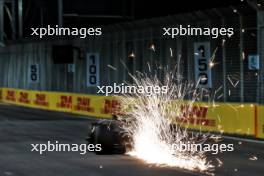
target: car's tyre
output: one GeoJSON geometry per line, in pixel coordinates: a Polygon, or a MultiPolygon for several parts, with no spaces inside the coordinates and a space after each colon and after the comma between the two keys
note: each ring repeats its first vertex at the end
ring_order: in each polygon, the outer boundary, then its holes
{"type": "Polygon", "coordinates": [[[91,125],[88,125],[88,129],[87,132],[88,130],[86,140],[88,144],[94,144],[94,134],[93,129],[94,125],[93,124],[89,124],[91,125]]]}
{"type": "Polygon", "coordinates": [[[100,124],[95,126],[93,137],[94,137],[94,144],[101,144],[101,146],[102,150],[95,153],[100,154],[108,153],[112,152],[113,146],[113,135],[111,130],[109,126],[108,125],[100,124]]]}

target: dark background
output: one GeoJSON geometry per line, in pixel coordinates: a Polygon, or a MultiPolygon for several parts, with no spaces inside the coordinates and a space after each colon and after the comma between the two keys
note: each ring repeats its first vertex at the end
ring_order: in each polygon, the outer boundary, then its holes
{"type": "MultiPolygon", "coordinates": [[[[246,3],[246,0],[220,0],[216,1],[196,0],[191,1],[155,0],[94,0],[90,1],[84,0],[64,0],[63,5],[64,19],[66,24],[71,25],[102,25],[134,20],[150,18],[171,15],[185,12],[189,12],[197,10],[201,10],[236,5],[246,3]],[[120,16],[120,18],[108,18],[105,16],[120,16]],[[66,16],[70,14],[72,17],[66,16]],[[87,22],[86,24],[82,22],[87,22]]],[[[44,18],[45,24],[56,24],[57,20],[57,12],[58,2],[54,0],[25,0],[24,3],[25,14],[24,18],[26,26],[30,24],[31,25],[35,25],[39,24],[40,11],[42,11],[44,18]]]]}

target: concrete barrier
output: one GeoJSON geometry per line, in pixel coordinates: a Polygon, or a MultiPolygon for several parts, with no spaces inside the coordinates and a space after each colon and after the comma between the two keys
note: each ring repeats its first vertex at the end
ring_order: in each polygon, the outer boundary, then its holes
{"type": "MultiPolygon", "coordinates": [[[[182,117],[177,118],[177,122],[189,128],[205,131],[213,131],[230,134],[247,135],[260,138],[264,138],[264,106],[260,106],[256,104],[226,103],[217,103],[211,104],[200,102],[192,104],[191,109],[188,107],[188,103],[181,105],[182,117]],[[188,109],[188,113],[184,112],[188,109]]],[[[3,102],[27,107],[51,110],[65,112],[102,118],[111,118],[113,113],[120,113],[120,103],[116,97],[81,94],[58,92],[36,91],[8,88],[0,88],[0,100],[3,102]]]]}

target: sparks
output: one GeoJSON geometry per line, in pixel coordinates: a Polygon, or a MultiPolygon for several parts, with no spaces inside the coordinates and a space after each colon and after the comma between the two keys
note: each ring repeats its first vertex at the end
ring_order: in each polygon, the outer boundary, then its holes
{"type": "Polygon", "coordinates": [[[128,57],[132,59],[136,58],[135,57],[135,54],[132,52],[131,52],[128,57]]]}
{"type": "Polygon", "coordinates": [[[243,50],[242,55],[242,59],[245,60],[245,52],[243,50]]]}
{"type": "Polygon", "coordinates": [[[155,52],[155,45],[153,44],[151,44],[149,48],[150,49],[155,52]]]}
{"type": "Polygon", "coordinates": [[[210,68],[211,68],[216,64],[212,61],[210,61],[209,64],[210,68]]]}
{"type": "Polygon", "coordinates": [[[222,39],[222,45],[223,47],[226,41],[225,39],[222,39]]]}
{"type": "Polygon", "coordinates": [[[191,113],[189,109],[191,109],[194,102],[199,97],[198,93],[193,93],[194,96],[192,100],[187,103],[184,99],[189,92],[196,92],[194,84],[185,84],[179,83],[179,80],[176,81],[175,72],[165,74],[164,81],[160,81],[157,76],[150,77],[146,74],[132,76],[135,86],[152,87],[163,86],[167,86],[167,93],[152,93],[152,96],[145,94],[121,95],[119,98],[121,102],[122,112],[126,112],[126,117],[120,116],[118,117],[130,122],[122,127],[130,133],[133,139],[133,145],[132,150],[128,154],[132,156],[143,160],[147,163],[159,166],[176,167],[194,171],[198,171],[204,173],[211,173],[214,169],[215,166],[210,163],[212,162],[207,160],[204,151],[198,151],[194,150],[188,151],[181,151],[173,148],[173,145],[181,143],[185,143],[189,142],[198,144],[206,141],[210,136],[200,133],[190,133],[187,129],[188,124],[184,124],[179,121],[185,118],[186,113],[191,113]],[[182,105],[186,103],[188,107],[186,112],[182,112],[182,105]]]}
{"type": "Polygon", "coordinates": [[[117,69],[117,68],[113,66],[108,64],[107,67],[108,67],[116,71],[117,69]]]}
{"type": "Polygon", "coordinates": [[[239,80],[235,80],[234,78],[233,81],[229,75],[227,77],[228,80],[234,88],[236,88],[239,82],[239,80]],[[236,81],[236,82],[235,83],[235,81],[236,81]]]}
{"type": "Polygon", "coordinates": [[[173,57],[173,51],[171,47],[170,50],[170,57],[173,57]]]}
{"type": "Polygon", "coordinates": [[[259,159],[255,156],[253,156],[249,158],[249,160],[254,161],[258,160],[259,159]]]}

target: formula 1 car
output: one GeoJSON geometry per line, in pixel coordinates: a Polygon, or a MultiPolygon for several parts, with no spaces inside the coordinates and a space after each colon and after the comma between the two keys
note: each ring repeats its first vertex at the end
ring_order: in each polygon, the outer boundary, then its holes
{"type": "MultiPolygon", "coordinates": [[[[110,120],[103,120],[95,122],[92,123],[89,129],[89,131],[88,135],[86,139],[89,145],[90,144],[101,144],[101,151],[96,151],[96,154],[123,154],[131,150],[133,145],[133,141],[131,132],[124,130],[127,129],[131,129],[125,127],[130,126],[130,125],[135,126],[135,124],[133,124],[133,120],[125,117],[125,116],[119,119],[115,116],[110,120]]],[[[183,127],[176,126],[176,124],[170,124],[169,129],[170,127],[170,131],[175,138],[177,137],[176,133],[177,129],[181,128],[183,130],[181,131],[187,130],[185,135],[191,135],[189,136],[193,138],[196,136],[193,135],[195,131],[190,130],[190,131],[186,129],[183,127]]],[[[195,140],[199,140],[200,135],[196,135],[197,139],[195,140]]],[[[165,131],[161,131],[162,134],[165,131]]],[[[190,137],[185,137],[187,139],[190,137]]]]}
{"type": "Polygon", "coordinates": [[[87,137],[86,139],[89,144],[101,144],[102,151],[97,151],[96,154],[123,154],[132,149],[132,139],[130,134],[122,128],[122,123],[125,123],[114,118],[113,120],[105,120],[97,122],[92,123],[87,137]]]}

